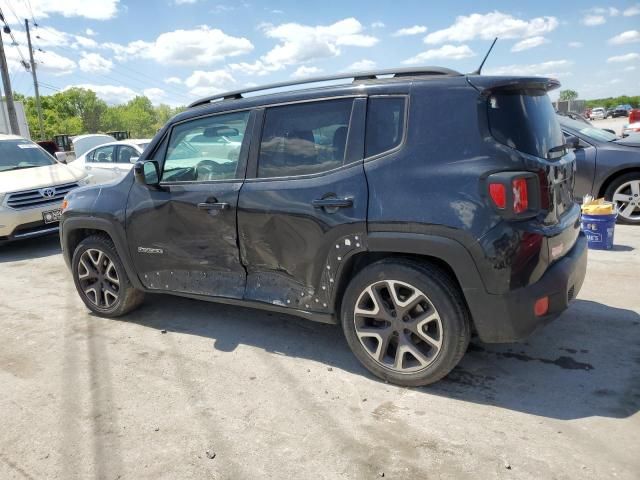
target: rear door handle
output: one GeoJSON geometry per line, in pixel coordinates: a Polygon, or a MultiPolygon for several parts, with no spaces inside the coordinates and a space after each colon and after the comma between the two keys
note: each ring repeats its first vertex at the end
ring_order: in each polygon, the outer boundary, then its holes
{"type": "Polygon", "coordinates": [[[229,203],[223,202],[204,202],[202,203],[198,203],[198,205],[197,205],[199,209],[208,210],[224,210],[229,208],[230,207],[229,203]]]}
{"type": "Polygon", "coordinates": [[[313,207],[318,208],[345,208],[353,206],[353,198],[324,198],[322,199],[316,199],[312,201],[313,207]]]}

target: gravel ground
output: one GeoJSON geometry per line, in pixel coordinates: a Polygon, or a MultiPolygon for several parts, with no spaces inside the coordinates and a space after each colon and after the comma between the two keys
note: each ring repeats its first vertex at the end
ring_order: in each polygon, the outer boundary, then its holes
{"type": "Polygon", "coordinates": [[[403,389],[377,381],[356,362],[337,328],[282,315],[163,296],[149,296],[143,307],[123,320],[106,320],[90,315],[80,301],[53,237],[0,247],[0,413],[0,479],[161,479],[350,478],[437,479],[597,479],[604,478],[637,479],[640,469],[640,301],[638,290],[640,228],[617,226],[615,251],[590,253],[588,276],[576,303],[557,320],[522,343],[496,346],[473,342],[461,365],[445,380],[429,388],[403,389]]]}
{"type": "Polygon", "coordinates": [[[628,117],[617,117],[615,118],[609,118],[601,120],[594,120],[590,122],[594,125],[599,128],[608,129],[614,130],[617,135],[622,135],[622,131],[623,127],[629,123],[628,117]]]}

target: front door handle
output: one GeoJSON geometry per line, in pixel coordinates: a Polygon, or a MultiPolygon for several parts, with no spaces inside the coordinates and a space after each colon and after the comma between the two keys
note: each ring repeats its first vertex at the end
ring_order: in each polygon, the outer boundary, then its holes
{"type": "Polygon", "coordinates": [[[313,207],[318,208],[345,208],[353,206],[353,198],[323,198],[321,199],[316,199],[312,201],[313,207]]]}
{"type": "Polygon", "coordinates": [[[224,210],[229,208],[230,207],[229,203],[223,202],[204,202],[202,203],[198,203],[198,205],[197,205],[199,209],[208,210],[224,210]]]}

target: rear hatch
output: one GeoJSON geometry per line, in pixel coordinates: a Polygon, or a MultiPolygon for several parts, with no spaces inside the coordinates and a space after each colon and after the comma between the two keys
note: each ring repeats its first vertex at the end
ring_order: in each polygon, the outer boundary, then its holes
{"type": "Polygon", "coordinates": [[[487,77],[475,76],[468,79],[480,91],[486,102],[488,130],[491,136],[500,144],[510,147],[514,154],[510,154],[515,170],[523,169],[537,174],[539,182],[539,209],[527,217],[523,215],[524,228],[533,228],[547,237],[550,261],[559,259],[572,247],[579,233],[579,210],[573,199],[576,163],[574,153],[565,146],[566,142],[547,92],[560,85],[554,79],[514,77],[487,77]]]}

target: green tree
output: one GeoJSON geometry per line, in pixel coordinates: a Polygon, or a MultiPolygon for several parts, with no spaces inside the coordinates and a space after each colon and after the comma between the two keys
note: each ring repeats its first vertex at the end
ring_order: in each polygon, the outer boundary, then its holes
{"type": "Polygon", "coordinates": [[[80,117],[82,121],[83,130],[92,133],[98,132],[101,128],[101,118],[107,108],[106,104],[103,100],[99,99],[93,91],[81,88],[71,88],[53,95],[54,107],[62,118],[71,117],[80,117]]]}
{"type": "Polygon", "coordinates": [[[565,101],[576,100],[578,97],[578,92],[577,92],[573,90],[567,89],[565,90],[561,90],[559,94],[559,100],[561,101],[565,101]]]}

